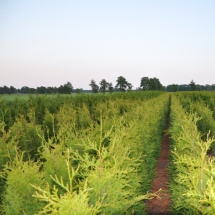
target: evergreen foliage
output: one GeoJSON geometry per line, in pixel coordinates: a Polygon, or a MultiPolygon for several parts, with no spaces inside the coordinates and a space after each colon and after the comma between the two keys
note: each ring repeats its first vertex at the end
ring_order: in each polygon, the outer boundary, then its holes
{"type": "Polygon", "coordinates": [[[104,96],[98,95],[70,97],[57,97],[56,101],[48,97],[32,97],[26,102],[28,107],[24,114],[17,112],[11,126],[5,131],[5,122],[1,121],[1,156],[1,166],[2,214],[144,214],[144,205],[142,201],[150,198],[156,194],[149,194],[150,186],[156,160],[160,147],[165,116],[168,106],[168,95],[157,92],[135,93],[111,94],[104,96]]]}
{"type": "Polygon", "coordinates": [[[170,186],[172,194],[172,208],[173,214],[214,214],[215,210],[215,200],[214,196],[215,192],[214,175],[215,159],[208,156],[207,153],[215,138],[210,138],[208,133],[206,140],[202,140],[202,137],[197,128],[197,121],[200,119],[194,114],[189,114],[185,112],[178,101],[175,96],[172,96],[171,116],[172,126],[170,131],[173,143],[172,148],[172,181],[170,186]]]}

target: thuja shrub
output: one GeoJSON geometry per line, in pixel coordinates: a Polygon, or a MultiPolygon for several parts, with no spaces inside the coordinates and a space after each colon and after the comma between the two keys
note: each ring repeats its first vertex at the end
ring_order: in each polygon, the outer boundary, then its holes
{"type": "MultiPolygon", "coordinates": [[[[2,198],[3,192],[3,191],[5,188],[5,184],[6,180],[5,177],[2,177],[4,171],[4,167],[8,162],[12,162],[16,158],[18,147],[19,149],[19,141],[17,140],[17,136],[20,135],[18,131],[16,129],[17,133],[13,130],[10,128],[8,131],[6,128],[6,124],[5,122],[1,122],[0,125],[0,192],[1,190],[0,195],[2,198]]],[[[29,157],[29,155],[24,157],[29,157]]]]}
{"type": "Polygon", "coordinates": [[[27,214],[31,215],[35,214],[44,206],[44,202],[40,202],[32,196],[35,193],[35,189],[30,185],[32,184],[37,185],[42,187],[43,176],[40,170],[39,172],[40,166],[38,163],[30,161],[23,161],[23,154],[18,153],[13,161],[8,163],[4,168],[4,176],[6,179],[6,185],[4,194],[3,199],[2,210],[3,214],[9,215],[16,214],[27,214]]]}
{"type": "Polygon", "coordinates": [[[51,112],[47,109],[45,112],[45,114],[42,125],[42,128],[44,132],[45,139],[47,140],[53,138],[56,134],[56,119],[54,114],[50,113],[51,112]]]}
{"type": "Polygon", "coordinates": [[[66,215],[75,214],[79,215],[86,214],[99,214],[101,205],[100,201],[97,201],[95,205],[89,204],[89,194],[91,190],[88,186],[87,181],[80,183],[79,187],[74,187],[74,179],[76,182],[76,176],[80,174],[79,168],[73,168],[71,165],[71,152],[68,148],[65,152],[67,158],[66,158],[64,166],[66,167],[67,171],[67,178],[61,176],[53,175],[55,176],[50,175],[51,180],[56,184],[51,188],[48,182],[44,188],[42,188],[39,186],[33,185],[33,187],[36,191],[33,197],[43,202],[47,205],[40,210],[38,214],[61,214],[66,215]]]}
{"type": "Polygon", "coordinates": [[[34,96],[30,96],[28,100],[29,106],[29,108],[35,110],[35,114],[37,122],[37,124],[42,124],[43,119],[45,114],[46,107],[48,103],[49,98],[46,96],[40,96],[36,95],[36,97],[34,96]]]}
{"type": "Polygon", "coordinates": [[[13,138],[11,138],[10,130],[8,131],[6,131],[5,126],[6,126],[4,122],[1,122],[0,125],[0,205],[1,205],[3,194],[4,193],[6,180],[2,175],[4,167],[5,164],[11,160],[12,160],[15,158],[16,154],[17,143],[16,142],[13,138]]]}
{"type": "MultiPolygon", "coordinates": [[[[141,156],[137,157],[132,157],[132,151],[131,146],[128,145],[126,136],[125,135],[128,131],[129,127],[118,127],[116,126],[112,134],[109,132],[105,134],[101,140],[100,145],[94,142],[84,143],[88,145],[89,149],[94,150],[95,156],[92,157],[92,155],[84,156],[85,161],[85,165],[87,164],[86,160],[91,160],[90,166],[85,169],[92,169],[94,170],[89,172],[89,177],[88,181],[91,188],[92,186],[92,195],[90,195],[90,201],[93,202],[97,199],[103,199],[102,210],[104,214],[112,214],[116,213],[121,214],[124,212],[128,211],[128,209],[136,204],[142,199],[146,199],[147,195],[144,196],[140,195],[139,191],[141,178],[137,171],[141,161],[141,156]],[[110,136],[110,144],[106,147],[103,146],[103,140],[106,136],[110,136]]],[[[130,130],[131,132],[134,130],[130,130]]]]}
{"type": "Polygon", "coordinates": [[[26,101],[25,100],[17,99],[13,101],[9,101],[6,99],[1,99],[0,102],[1,111],[0,112],[0,121],[4,121],[5,125],[5,129],[8,130],[12,126],[15,121],[16,117],[20,114],[26,115],[26,114],[28,111],[28,105],[26,101]]]}
{"type": "MultiPolygon", "coordinates": [[[[197,126],[199,130],[202,134],[204,139],[207,139],[207,135],[210,130],[209,136],[210,134],[210,137],[215,137],[215,121],[213,117],[213,112],[204,104],[199,102],[197,103],[191,104],[194,110],[200,118],[199,119],[197,122],[197,126]]],[[[211,146],[212,151],[215,152],[215,141],[211,146]]]]}
{"type": "Polygon", "coordinates": [[[57,132],[55,136],[58,143],[59,142],[61,143],[60,144],[69,148],[70,146],[73,150],[81,148],[78,145],[78,144],[82,138],[87,138],[87,134],[91,136],[92,130],[93,129],[90,129],[94,127],[89,111],[85,107],[82,114],[80,108],[76,109],[73,105],[69,104],[64,104],[56,115],[56,122],[57,122],[56,126],[57,132]],[[80,123],[80,119],[83,123],[84,120],[84,125],[81,130],[80,123]],[[80,116],[77,115],[80,114],[80,116]]]}
{"type": "Polygon", "coordinates": [[[11,138],[12,138],[17,142],[17,146],[21,151],[25,151],[24,158],[25,156],[25,159],[31,158],[32,159],[38,159],[39,156],[37,150],[38,152],[38,149],[41,145],[42,141],[41,137],[43,136],[43,132],[40,125],[35,125],[34,122],[27,122],[27,120],[22,115],[17,118],[15,123],[11,126],[10,131],[11,138]]]}
{"type": "MultiPolygon", "coordinates": [[[[67,155],[65,151],[65,147],[64,146],[60,144],[57,144],[50,142],[47,143],[44,143],[42,147],[40,148],[41,154],[41,159],[42,165],[41,165],[45,181],[49,185],[50,189],[53,189],[54,186],[59,186],[54,182],[56,181],[53,181],[51,176],[55,176],[59,178],[63,178],[64,182],[68,184],[69,178],[67,170],[67,167],[65,162],[67,158],[67,155]]],[[[60,192],[60,186],[58,189],[59,189],[60,192]]]]}
{"type": "Polygon", "coordinates": [[[10,131],[6,131],[5,127],[5,123],[3,122],[1,122],[0,125],[0,156],[0,171],[1,171],[6,163],[14,157],[16,153],[14,149],[17,145],[17,142],[13,139],[15,138],[11,138],[11,133],[10,131]]]}
{"type": "MultiPolygon", "coordinates": [[[[85,209],[86,214],[88,210],[97,208],[103,214],[122,214],[126,212],[139,201],[149,198],[149,194],[139,195],[137,191],[140,184],[140,176],[138,174],[136,169],[140,163],[140,157],[132,159],[130,149],[123,144],[124,137],[115,129],[115,133],[111,135],[111,131],[106,132],[99,143],[93,141],[83,142],[81,144],[84,149],[80,155],[77,150],[67,149],[63,149],[58,145],[50,150],[49,148],[43,149],[43,157],[46,160],[43,165],[43,169],[48,187],[44,190],[37,186],[37,193],[36,197],[47,202],[47,206],[43,210],[44,214],[49,211],[45,210],[51,205],[50,209],[55,215],[54,210],[58,214],[61,210],[64,198],[69,198],[74,197],[84,201],[79,202],[85,209]],[[103,146],[103,139],[107,136],[111,136],[111,144],[107,147],[103,146]],[[72,189],[69,193],[63,188],[62,184],[69,184],[72,189]],[[53,196],[58,195],[62,196],[55,203],[51,203],[53,196]],[[51,193],[47,191],[47,189],[51,189],[51,193]],[[44,192],[46,196],[44,200],[44,192]],[[88,188],[86,189],[86,183],[88,188]],[[85,197],[81,197],[83,194],[85,197]]],[[[71,202],[67,201],[64,204],[64,208],[71,208],[72,211],[77,205],[72,206],[71,202]]],[[[78,214],[83,208],[76,209],[78,214]]]]}

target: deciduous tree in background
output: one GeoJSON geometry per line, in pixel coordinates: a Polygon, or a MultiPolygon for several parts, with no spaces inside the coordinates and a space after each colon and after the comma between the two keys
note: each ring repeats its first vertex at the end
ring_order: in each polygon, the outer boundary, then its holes
{"type": "Polygon", "coordinates": [[[99,89],[99,87],[94,80],[91,80],[90,84],[89,84],[91,87],[93,93],[98,93],[99,89]]]}
{"type": "Polygon", "coordinates": [[[143,77],[141,80],[140,87],[142,90],[149,90],[149,78],[147,77],[143,77]]]}
{"type": "Polygon", "coordinates": [[[152,78],[151,80],[150,78],[150,90],[162,90],[163,87],[161,83],[160,84],[160,80],[156,78],[152,78]]]}
{"type": "Polygon", "coordinates": [[[65,83],[67,84],[61,85],[58,89],[59,93],[69,94],[72,93],[73,89],[73,87],[71,83],[69,82],[65,83]]]}
{"type": "Polygon", "coordinates": [[[163,88],[162,84],[160,83],[159,79],[155,78],[152,78],[144,77],[141,79],[140,88],[143,90],[162,90],[163,88]]]}
{"type": "Polygon", "coordinates": [[[100,82],[100,90],[99,88],[100,92],[102,92],[104,93],[108,91],[108,87],[109,83],[104,79],[103,78],[100,82]]]}
{"type": "Polygon", "coordinates": [[[122,92],[126,91],[127,85],[128,87],[128,82],[127,81],[123,76],[119,76],[116,81],[117,83],[115,87],[117,89],[122,92]]]}

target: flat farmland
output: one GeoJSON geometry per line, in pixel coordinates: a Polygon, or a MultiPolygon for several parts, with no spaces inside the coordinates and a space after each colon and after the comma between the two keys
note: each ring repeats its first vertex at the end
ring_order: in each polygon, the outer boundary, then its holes
{"type": "Polygon", "coordinates": [[[120,93],[71,95],[67,96],[57,95],[4,95],[0,97],[1,108],[0,117],[0,191],[1,195],[0,204],[1,214],[155,214],[215,214],[215,180],[214,176],[215,166],[214,154],[215,150],[215,131],[214,108],[215,94],[207,92],[187,92],[169,93],[154,91],[120,93]],[[161,174],[165,188],[159,185],[161,174]]]}

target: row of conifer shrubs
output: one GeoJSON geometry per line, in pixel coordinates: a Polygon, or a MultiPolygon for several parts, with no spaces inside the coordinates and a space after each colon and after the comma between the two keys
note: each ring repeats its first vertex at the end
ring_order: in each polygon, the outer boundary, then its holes
{"type": "Polygon", "coordinates": [[[198,117],[196,113],[189,113],[184,109],[182,107],[178,99],[175,95],[172,95],[171,108],[171,126],[170,131],[172,143],[171,145],[172,149],[170,170],[171,168],[171,181],[170,185],[172,204],[172,214],[215,214],[215,158],[208,156],[208,151],[215,140],[208,135],[204,139],[197,127],[198,117]]]}
{"type": "MultiPolygon", "coordinates": [[[[213,98],[212,93],[207,93],[206,95],[203,93],[199,92],[195,94],[199,94],[198,99],[194,100],[193,97],[193,93],[184,93],[178,94],[178,97],[183,108],[189,113],[196,113],[199,118],[197,122],[197,125],[198,129],[202,135],[202,138],[205,139],[207,138],[207,134],[210,132],[209,136],[214,138],[215,134],[215,113],[210,105],[211,103],[212,98],[213,98]],[[185,95],[187,96],[182,96],[185,95]]],[[[215,154],[215,141],[211,146],[211,152],[215,154]]],[[[215,104],[215,99],[214,102],[215,104]]]]}
{"type": "Polygon", "coordinates": [[[154,168],[159,151],[165,123],[166,113],[168,109],[168,94],[163,94],[158,97],[146,100],[129,98],[120,98],[115,100],[107,99],[90,106],[85,103],[76,106],[68,100],[54,113],[46,109],[44,118],[41,125],[36,119],[35,111],[32,107],[26,115],[19,114],[11,128],[5,129],[3,122],[1,125],[2,136],[1,153],[1,175],[2,181],[1,186],[2,201],[1,210],[3,214],[111,214],[144,214],[145,208],[143,201],[151,197],[149,193],[151,181],[154,175],[154,168]]]}

